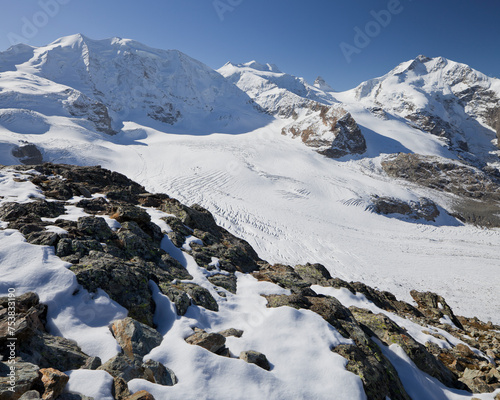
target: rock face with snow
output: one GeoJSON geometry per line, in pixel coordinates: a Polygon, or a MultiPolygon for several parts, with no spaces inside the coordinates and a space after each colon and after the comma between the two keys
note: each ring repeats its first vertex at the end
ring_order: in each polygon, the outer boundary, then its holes
{"type": "Polygon", "coordinates": [[[378,107],[389,114],[406,119],[409,124],[438,137],[451,149],[467,159],[478,162],[492,161],[492,157],[487,153],[494,150],[495,134],[498,130],[498,112],[500,104],[500,80],[489,77],[465,65],[441,57],[433,58],[418,56],[417,58],[401,64],[384,76],[363,83],[353,90],[356,99],[368,108],[378,107]]]}
{"type": "Polygon", "coordinates": [[[316,80],[314,85],[310,85],[302,78],[298,78],[280,71],[276,66],[268,64],[262,65],[254,61],[249,63],[236,65],[228,63],[217,71],[244,91],[267,112],[289,122],[282,130],[282,134],[294,138],[298,137],[308,146],[312,147],[319,153],[332,158],[338,158],[348,154],[363,154],[366,150],[366,142],[356,122],[347,111],[337,104],[330,93],[334,90],[320,77],[316,80]]]}
{"type": "Polygon", "coordinates": [[[288,135],[294,138],[298,137],[308,146],[313,148],[319,153],[331,158],[337,158],[351,154],[363,154],[366,150],[366,142],[358,125],[349,113],[339,106],[322,106],[318,104],[312,104],[304,116],[297,116],[295,121],[284,127],[282,130],[282,135],[288,135]]]}

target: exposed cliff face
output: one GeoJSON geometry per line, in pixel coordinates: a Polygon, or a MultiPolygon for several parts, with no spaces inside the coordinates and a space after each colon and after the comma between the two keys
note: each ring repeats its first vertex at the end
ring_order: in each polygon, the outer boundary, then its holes
{"type": "Polygon", "coordinates": [[[301,112],[301,116],[297,115],[296,120],[282,129],[282,134],[292,136],[293,138],[300,137],[303,142],[308,146],[313,148],[319,153],[331,158],[337,158],[351,154],[363,154],[366,150],[366,142],[358,125],[349,113],[339,106],[327,106],[316,104],[311,104],[305,113],[301,112]]]}

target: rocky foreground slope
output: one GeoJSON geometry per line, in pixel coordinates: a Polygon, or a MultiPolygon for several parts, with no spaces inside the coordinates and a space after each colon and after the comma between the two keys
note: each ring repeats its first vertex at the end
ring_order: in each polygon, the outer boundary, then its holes
{"type": "Polygon", "coordinates": [[[203,326],[204,314],[195,310],[209,310],[216,314],[224,302],[233,301],[241,290],[238,286],[242,276],[250,275],[260,281],[274,284],[284,289],[275,294],[264,294],[268,308],[290,307],[299,310],[308,310],[318,315],[347,341],[329,349],[345,358],[345,368],[359,377],[368,399],[411,399],[414,388],[388,349],[396,348],[429,379],[444,388],[476,393],[492,393],[491,398],[500,399],[500,327],[471,318],[456,316],[441,296],[428,292],[412,292],[416,305],[398,301],[391,293],[377,290],[358,282],[347,282],[334,277],[320,263],[292,266],[270,264],[260,258],[250,245],[217,225],[212,215],[200,206],[186,206],[164,194],[152,194],[123,175],[100,168],[50,164],[33,166],[4,167],[0,171],[3,180],[12,178],[12,187],[30,182],[36,186],[39,198],[10,202],[11,193],[0,193],[0,218],[2,230],[19,231],[31,245],[50,246],[57,257],[65,261],[80,285],[74,296],[80,291],[98,293],[101,289],[115,302],[128,311],[128,317],[110,322],[109,329],[122,351],[108,360],[86,354],[77,342],[56,335],[50,320],[50,306],[41,303],[37,292],[17,293],[15,304],[15,324],[10,324],[11,300],[8,296],[0,299],[0,344],[3,360],[0,364],[0,399],[90,399],[67,388],[68,372],[81,369],[105,371],[112,378],[110,390],[114,399],[153,399],[153,395],[143,390],[131,393],[128,383],[144,380],[167,388],[180,384],[179,372],[162,363],[146,356],[166,339],[157,329],[158,298],[153,290],[156,286],[172,303],[179,318],[194,318],[193,330],[183,336],[188,344],[201,347],[219,357],[237,358],[255,365],[267,374],[273,374],[280,365],[263,353],[251,348],[234,355],[231,349],[233,341],[253,333],[236,326],[220,331],[211,331],[203,326]],[[182,263],[182,255],[192,257],[210,285],[204,287],[182,263]],[[17,337],[15,360],[8,346],[11,337],[17,337]],[[15,386],[12,382],[9,359],[15,361],[15,386]],[[154,222],[151,215],[159,215],[164,223],[154,222]]]}

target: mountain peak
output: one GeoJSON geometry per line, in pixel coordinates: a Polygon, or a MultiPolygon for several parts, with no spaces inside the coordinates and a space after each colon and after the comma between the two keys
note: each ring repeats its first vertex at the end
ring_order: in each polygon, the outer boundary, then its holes
{"type": "Polygon", "coordinates": [[[319,76],[318,76],[314,82],[314,86],[326,92],[330,92],[335,90],[325,81],[323,77],[319,76]]]}

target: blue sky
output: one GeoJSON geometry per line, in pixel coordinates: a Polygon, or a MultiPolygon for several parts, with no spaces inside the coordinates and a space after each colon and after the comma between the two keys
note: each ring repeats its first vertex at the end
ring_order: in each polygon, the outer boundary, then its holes
{"type": "Polygon", "coordinates": [[[0,50],[8,49],[12,41],[19,40],[35,46],[47,44],[59,37],[77,33],[96,39],[118,36],[137,40],[152,47],[180,50],[216,69],[228,61],[239,63],[254,60],[276,64],[285,72],[304,77],[311,82],[319,75],[323,76],[331,86],[339,90],[349,89],[368,79],[384,74],[401,62],[423,54],[429,56],[442,56],[468,64],[490,76],[500,76],[500,0],[357,0],[345,1],[321,0],[161,0],[0,0],[0,50]]]}

